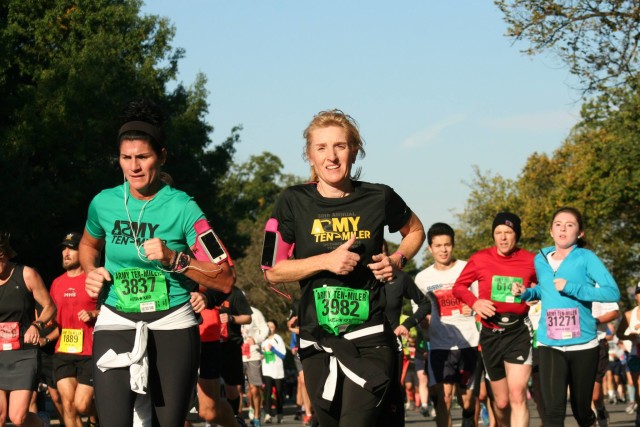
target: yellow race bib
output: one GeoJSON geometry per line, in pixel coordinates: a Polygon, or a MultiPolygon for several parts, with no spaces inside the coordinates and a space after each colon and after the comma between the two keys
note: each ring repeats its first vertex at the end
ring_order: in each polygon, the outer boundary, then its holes
{"type": "Polygon", "coordinates": [[[57,351],[64,353],[81,353],[83,348],[83,329],[62,329],[61,335],[59,339],[60,340],[60,344],[57,351]]]}

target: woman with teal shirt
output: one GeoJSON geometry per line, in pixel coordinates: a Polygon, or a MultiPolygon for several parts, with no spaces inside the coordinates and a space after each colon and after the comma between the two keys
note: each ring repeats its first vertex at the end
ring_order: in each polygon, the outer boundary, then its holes
{"type": "Polygon", "coordinates": [[[600,259],[591,251],[584,248],[584,225],[581,213],[576,208],[564,207],[554,213],[550,230],[555,246],[541,249],[534,261],[539,285],[525,290],[514,284],[513,292],[526,301],[541,300],[542,308],[537,337],[540,359],[539,367],[541,388],[545,410],[544,427],[564,426],[565,412],[568,386],[573,414],[580,426],[591,426],[595,421],[595,415],[591,409],[591,398],[596,374],[599,352],[596,325],[591,309],[592,302],[618,302],[621,296],[615,281],[600,259]]]}
{"type": "Polygon", "coordinates": [[[206,218],[195,201],[185,193],[165,184],[161,178],[161,169],[167,154],[159,116],[149,103],[133,101],[125,113],[127,117],[118,134],[119,161],[125,180],[122,185],[102,191],[91,202],[84,234],[80,244],[80,260],[86,274],[86,289],[90,296],[101,297],[102,308],[96,323],[94,338],[94,382],[97,406],[101,423],[110,426],[131,426],[136,394],[149,394],[152,408],[151,425],[174,427],[183,423],[189,408],[190,395],[196,384],[200,350],[198,325],[190,302],[193,282],[229,293],[234,281],[234,275],[228,260],[218,264],[198,260],[189,256],[195,247],[197,234],[196,223],[206,218]],[[105,249],[105,266],[100,267],[100,253],[105,249]]]}

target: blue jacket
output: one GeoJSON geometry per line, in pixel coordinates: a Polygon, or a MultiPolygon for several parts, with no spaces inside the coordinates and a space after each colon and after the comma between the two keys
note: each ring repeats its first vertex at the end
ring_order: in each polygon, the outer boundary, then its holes
{"type": "Polygon", "coordinates": [[[542,248],[534,260],[536,272],[539,283],[537,287],[526,289],[521,298],[526,301],[537,300],[542,300],[541,317],[537,333],[537,339],[540,343],[550,346],[566,346],[584,344],[596,338],[596,322],[592,315],[591,308],[592,302],[620,302],[620,293],[617,284],[600,259],[590,250],[575,246],[562,262],[555,273],[547,260],[547,256],[555,247],[542,248]],[[578,309],[580,332],[580,336],[566,339],[553,339],[548,336],[548,324],[560,319],[547,316],[547,311],[555,309],[567,309],[565,308],[578,309]],[[554,284],[555,278],[564,278],[567,282],[562,292],[557,291],[554,284]]]}

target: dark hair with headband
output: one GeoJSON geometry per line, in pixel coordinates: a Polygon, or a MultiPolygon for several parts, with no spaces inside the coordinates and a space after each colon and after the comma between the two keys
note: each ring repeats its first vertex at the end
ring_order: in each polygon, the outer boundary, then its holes
{"type": "Polygon", "coordinates": [[[165,147],[164,136],[162,129],[163,118],[157,106],[148,100],[135,100],[128,103],[123,113],[122,118],[124,123],[120,128],[118,134],[118,142],[119,146],[124,140],[140,140],[147,141],[159,157],[165,147]]]}

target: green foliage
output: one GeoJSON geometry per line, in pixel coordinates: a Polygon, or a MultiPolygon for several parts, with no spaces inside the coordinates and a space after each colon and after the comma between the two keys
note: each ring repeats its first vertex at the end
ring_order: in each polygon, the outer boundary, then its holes
{"type": "Polygon", "coordinates": [[[218,213],[222,220],[229,222],[228,226],[234,230],[234,241],[230,241],[230,249],[235,256],[242,255],[250,242],[254,229],[258,225],[262,227],[278,196],[288,183],[295,182],[296,178],[282,172],[283,164],[278,157],[267,151],[259,155],[253,155],[245,162],[239,165],[233,164],[227,174],[222,178],[220,187],[217,192],[218,204],[221,209],[218,213]]]}
{"type": "Polygon", "coordinates": [[[586,0],[495,0],[509,27],[507,35],[516,40],[527,40],[530,44],[527,54],[537,54],[547,50],[553,50],[583,84],[585,91],[598,94],[597,98],[589,100],[582,108],[582,121],[574,129],[572,134],[551,157],[535,154],[530,158],[517,184],[520,211],[528,221],[527,236],[540,245],[549,244],[548,229],[553,210],[563,205],[571,205],[581,209],[585,217],[587,238],[598,254],[603,258],[626,295],[625,288],[633,286],[637,279],[639,223],[637,212],[640,205],[640,173],[637,166],[640,155],[640,100],[638,44],[640,40],[640,5],[636,2],[617,0],[590,1],[586,0]]]}
{"type": "Polygon", "coordinates": [[[490,244],[490,225],[494,214],[500,209],[509,209],[520,215],[523,220],[523,234],[522,245],[531,251],[552,244],[549,234],[552,213],[561,206],[573,206],[582,211],[585,221],[585,236],[591,247],[604,261],[620,286],[622,295],[627,295],[626,289],[635,285],[640,277],[637,268],[640,256],[640,171],[637,166],[640,161],[640,94],[637,90],[616,90],[586,104],[582,112],[583,119],[559,148],[551,156],[535,153],[530,156],[519,178],[513,183],[498,177],[485,176],[476,171],[476,179],[471,186],[472,192],[464,212],[459,217],[461,227],[456,238],[458,257],[464,258],[482,246],[490,244]]]}
{"type": "Polygon", "coordinates": [[[102,189],[116,185],[123,179],[116,160],[116,135],[120,122],[118,116],[128,100],[147,97],[157,103],[167,113],[166,132],[169,155],[167,169],[178,185],[195,196],[207,214],[213,217],[220,210],[215,197],[210,197],[220,188],[217,184],[230,166],[238,136],[236,131],[220,146],[209,149],[211,128],[204,120],[207,109],[204,77],[200,76],[190,89],[179,85],[171,94],[166,91],[166,83],[176,78],[177,64],[184,52],[170,46],[175,30],[165,18],[140,15],[140,0],[54,0],[45,2],[33,0],[9,0],[0,3],[0,163],[0,177],[8,189],[0,216],[0,228],[10,230],[21,261],[38,267],[47,280],[60,273],[60,256],[56,245],[67,231],[83,229],[88,205],[92,197],[102,189]]]}
{"type": "MultiPolygon", "coordinates": [[[[264,279],[260,266],[265,223],[271,215],[277,198],[282,190],[290,185],[303,182],[304,179],[282,173],[283,164],[278,157],[268,152],[264,152],[259,155],[250,157],[247,162],[234,166],[226,178],[220,196],[227,204],[225,215],[236,219],[237,235],[246,240],[248,244],[242,257],[237,260],[236,265],[237,280],[236,285],[244,290],[251,304],[259,308],[267,318],[276,319],[280,325],[284,325],[292,302],[271,289],[264,279]]],[[[293,283],[273,285],[275,288],[292,296],[293,300],[300,298],[299,283],[293,283]]]]}
{"type": "MultiPolygon", "coordinates": [[[[264,224],[280,191],[300,179],[283,173],[280,159],[269,153],[253,156],[244,164],[234,165],[235,148],[240,139],[241,126],[233,128],[223,143],[213,147],[209,136],[214,129],[205,120],[208,110],[205,75],[199,75],[190,87],[179,84],[171,93],[165,88],[175,77],[183,51],[171,47],[174,29],[165,18],[140,15],[140,0],[54,0],[46,2],[31,0],[11,0],[0,4],[0,131],[0,178],[11,188],[0,215],[0,229],[10,230],[21,261],[39,268],[47,282],[60,273],[60,256],[57,245],[67,231],[83,229],[89,202],[100,190],[117,185],[122,178],[117,159],[116,132],[121,123],[118,116],[129,99],[149,98],[164,111],[168,157],[165,169],[177,186],[195,198],[237,261],[239,286],[248,290],[253,303],[264,309],[265,315],[283,321],[290,304],[265,287],[259,267],[264,224]]],[[[298,284],[287,286],[294,294],[298,284]]]]}
{"type": "Polygon", "coordinates": [[[493,244],[491,229],[493,219],[497,213],[504,211],[511,211],[518,214],[517,204],[518,205],[514,182],[497,175],[493,176],[489,173],[484,174],[474,165],[474,180],[468,184],[471,190],[463,212],[457,215],[458,228],[454,228],[456,233],[456,258],[467,259],[473,252],[493,244]]]}
{"type": "Polygon", "coordinates": [[[527,40],[531,46],[524,51],[531,55],[550,50],[557,54],[563,62],[569,66],[569,70],[580,79],[587,91],[595,91],[618,86],[635,86],[638,73],[638,44],[640,40],[640,6],[637,1],[609,0],[594,1],[586,0],[493,0],[504,14],[504,18],[508,25],[507,35],[515,40],[527,40]]]}
{"type": "Polygon", "coordinates": [[[245,255],[236,262],[236,268],[237,278],[236,285],[244,290],[251,305],[260,309],[266,317],[277,320],[280,325],[285,325],[287,316],[292,303],[300,297],[299,283],[274,284],[274,288],[281,292],[291,296],[291,301],[273,290],[270,285],[264,280],[263,274],[260,268],[263,238],[264,234],[264,226],[270,215],[270,211],[265,211],[264,215],[255,222],[250,235],[250,244],[247,248],[245,255]]]}

